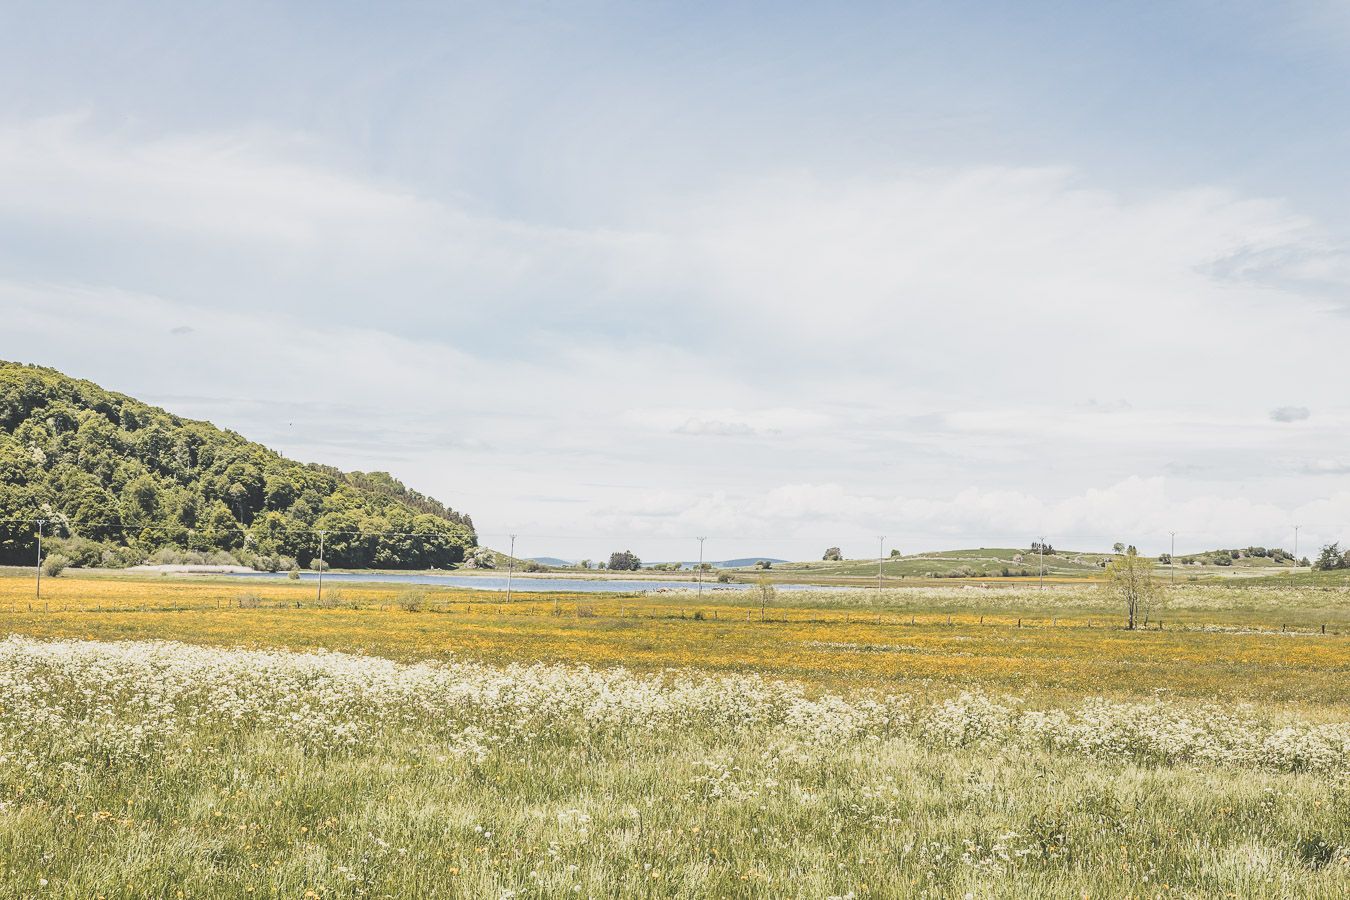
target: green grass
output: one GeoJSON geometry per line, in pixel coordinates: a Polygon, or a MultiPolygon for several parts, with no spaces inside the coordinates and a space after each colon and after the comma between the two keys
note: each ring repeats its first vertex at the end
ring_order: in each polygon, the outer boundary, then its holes
{"type": "Polygon", "coordinates": [[[405,603],[406,586],[343,585],[316,609],[311,586],[195,578],[65,575],[43,588],[52,608],[28,610],[31,581],[19,571],[0,580],[0,636],[186,642],[151,665],[113,664],[120,650],[92,650],[98,665],[0,666],[0,897],[475,897],[1193,897],[1344,897],[1350,890],[1350,785],[1345,772],[1203,754],[1206,738],[1187,743],[1185,722],[1211,728],[1236,714],[1233,736],[1340,728],[1350,719],[1350,594],[1325,578],[1181,582],[1168,596],[1165,631],[1124,632],[1113,599],[1089,582],[1045,589],[944,581],[914,589],[778,592],[761,624],[754,596],[735,593],[565,596],[522,595],[511,606],[489,592],[418,588],[417,604],[405,603]],[[1011,710],[1074,716],[1100,698],[1125,705],[1128,727],[1195,750],[1171,756],[1142,753],[1108,739],[1092,751],[996,737],[970,716],[967,690],[1011,710]],[[174,674],[204,646],[359,651],[377,670],[381,659],[475,661],[452,690],[408,693],[324,657],[289,674],[247,661],[174,674]],[[952,702],[959,740],[917,724],[832,731],[878,696],[896,694],[937,721],[952,702]],[[774,677],[801,686],[810,715],[758,721],[737,693],[774,677]],[[619,704],[608,689],[574,709],[574,682],[619,665],[646,686],[619,704]],[[725,680],[682,713],[663,720],[664,703],[707,676],[725,680]],[[610,703],[630,717],[623,725],[596,724],[579,711],[610,703]],[[556,681],[559,687],[530,714],[512,714],[511,703],[556,681]],[[229,718],[236,694],[257,707],[235,722],[229,718]]]}

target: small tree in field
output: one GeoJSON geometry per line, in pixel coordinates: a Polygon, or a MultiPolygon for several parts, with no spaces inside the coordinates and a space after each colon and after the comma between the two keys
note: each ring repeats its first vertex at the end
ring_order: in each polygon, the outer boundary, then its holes
{"type": "Polygon", "coordinates": [[[824,552],[822,559],[825,561],[841,561],[842,559],[841,551],[839,547],[830,547],[824,552]]]}
{"type": "Polygon", "coordinates": [[[1161,597],[1161,589],[1154,575],[1152,562],[1135,554],[1124,554],[1113,559],[1106,567],[1106,589],[1116,599],[1124,604],[1127,615],[1127,629],[1135,630],[1140,620],[1161,597]]]}
{"type": "Polygon", "coordinates": [[[760,603],[760,621],[764,623],[766,614],[766,606],[774,599],[776,592],[772,582],[767,575],[761,575],[757,581],[756,586],[760,603]]]}

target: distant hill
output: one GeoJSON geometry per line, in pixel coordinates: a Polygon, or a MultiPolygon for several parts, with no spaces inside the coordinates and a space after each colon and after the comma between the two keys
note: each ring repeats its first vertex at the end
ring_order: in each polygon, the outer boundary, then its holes
{"type": "MultiPolygon", "coordinates": [[[[956,550],[930,551],[917,554],[885,557],[881,567],[885,577],[908,578],[1027,577],[1038,575],[1041,561],[1037,553],[1029,549],[1007,548],[973,548],[956,550]]],[[[778,571],[805,574],[811,577],[876,577],[878,570],[878,560],[874,557],[869,559],[824,560],[775,564],[774,569],[778,571]]],[[[1044,555],[1045,574],[1059,576],[1083,576],[1098,573],[1112,554],[1057,550],[1044,555]]]]}
{"type": "Polygon", "coordinates": [[[1222,568],[1234,567],[1239,568],[1259,568],[1292,567],[1297,565],[1292,553],[1286,551],[1282,548],[1269,548],[1252,546],[1243,548],[1224,548],[1184,555],[1178,555],[1175,562],[1179,566],[1216,566],[1222,568]]]}
{"type": "Polygon", "coordinates": [[[572,561],[566,560],[554,557],[532,557],[527,559],[527,561],[533,562],[552,567],[570,567],[576,564],[572,561]]]}
{"type": "MultiPolygon", "coordinates": [[[[746,557],[717,561],[705,560],[703,564],[716,568],[741,568],[753,566],[760,561],[767,561],[773,564],[785,563],[789,561],[771,557],[757,556],[759,557],[746,557]]],[[[676,567],[680,569],[694,570],[698,567],[698,560],[681,560],[679,561],[662,561],[645,564],[649,566],[676,567]]]]}
{"type": "Polygon", "coordinates": [[[476,543],[472,519],[380,472],[344,472],[329,466],[299,463],[208,422],[189,420],[50,368],[0,361],[0,563],[31,564],[35,550],[34,519],[46,519],[44,551],[61,552],[80,565],[137,564],[156,551],[206,554],[227,552],[243,563],[271,568],[292,560],[306,566],[318,550],[318,530],[325,531],[325,562],[338,567],[426,568],[455,566],[476,543]]]}
{"type": "MultiPolygon", "coordinates": [[[[741,558],[718,561],[710,563],[715,568],[740,568],[751,567],[761,562],[767,562],[776,565],[788,562],[787,560],[769,557],[745,557],[741,558]]],[[[691,568],[697,566],[696,561],[685,564],[691,568]]]]}

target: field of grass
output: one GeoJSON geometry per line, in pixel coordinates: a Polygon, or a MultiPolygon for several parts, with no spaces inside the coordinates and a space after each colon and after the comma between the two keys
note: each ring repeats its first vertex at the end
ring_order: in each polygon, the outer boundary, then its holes
{"type": "Polygon", "coordinates": [[[1090,583],[1046,589],[969,586],[780,593],[762,608],[749,592],[521,595],[508,606],[496,592],[344,584],[316,605],[313,585],[197,578],[62,575],[34,603],[31,572],[0,572],[0,668],[0,897],[286,896],[703,897],[1346,896],[1350,875],[1350,594],[1333,584],[1179,584],[1145,631],[1125,632],[1111,600],[1090,583]]]}

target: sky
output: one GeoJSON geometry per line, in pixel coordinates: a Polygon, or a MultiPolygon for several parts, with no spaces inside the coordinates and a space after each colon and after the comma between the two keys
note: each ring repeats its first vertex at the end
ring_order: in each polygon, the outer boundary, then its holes
{"type": "Polygon", "coordinates": [[[1119,539],[1150,552],[1250,545],[1312,548],[1350,537],[1350,398],[1344,385],[1350,314],[1350,6],[1334,0],[1275,2],[510,3],[0,3],[0,324],[0,358],[42,364],[246,435],[297,459],[391,473],[474,517],[483,543],[529,556],[598,557],[629,547],[645,559],[693,558],[702,534],[707,557],[817,558],[828,545],[860,558],[877,550],[1024,545],[1042,536],[1055,546],[1100,551],[1119,539]]]}

